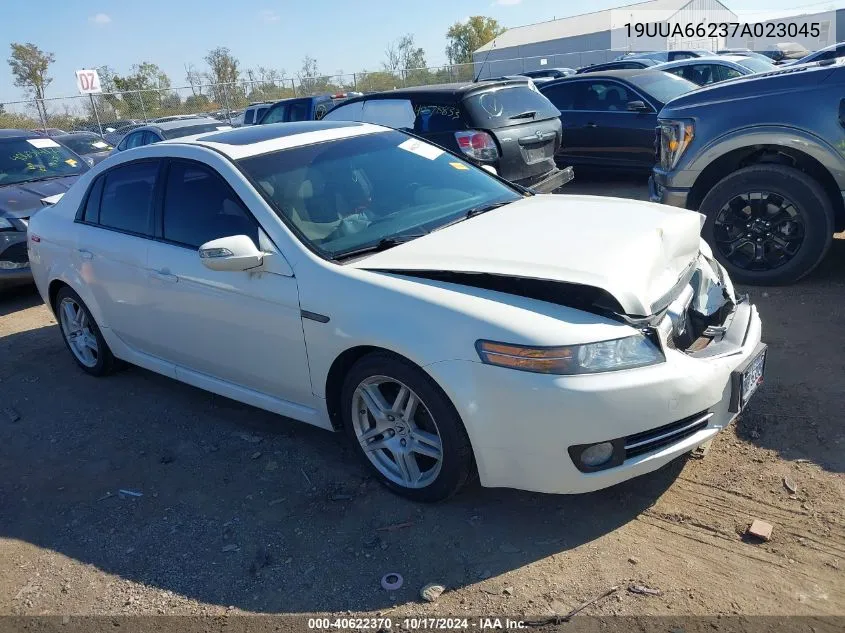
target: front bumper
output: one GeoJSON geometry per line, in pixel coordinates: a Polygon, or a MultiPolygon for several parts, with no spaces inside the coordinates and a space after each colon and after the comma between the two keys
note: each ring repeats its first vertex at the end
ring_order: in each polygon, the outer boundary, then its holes
{"type": "Polygon", "coordinates": [[[761,320],[752,305],[739,346],[727,354],[709,358],[695,357],[673,349],[666,349],[666,362],[651,367],[583,376],[552,376],[517,371],[470,361],[444,361],[424,367],[447,392],[459,412],[471,440],[482,484],[489,487],[507,487],[549,493],[581,493],[601,489],[655,470],[705,442],[730,423],[737,414],[731,411],[732,372],[752,357],[761,339],[761,320]],[[707,422],[675,441],[625,459],[620,465],[594,472],[581,472],[569,456],[569,447],[626,438],[633,443],[636,435],[705,417],[707,422]]]}
{"type": "Polygon", "coordinates": [[[687,209],[688,198],[690,192],[690,188],[669,188],[665,183],[667,179],[661,174],[654,173],[648,180],[649,194],[649,201],[687,209]]]}
{"type": "Polygon", "coordinates": [[[26,251],[27,241],[27,233],[23,231],[2,231],[0,235],[0,289],[4,288],[32,283],[32,275],[26,251]]]}

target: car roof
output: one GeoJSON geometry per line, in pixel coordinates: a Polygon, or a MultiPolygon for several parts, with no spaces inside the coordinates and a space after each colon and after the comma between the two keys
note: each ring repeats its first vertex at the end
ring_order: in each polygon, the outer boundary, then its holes
{"type": "Polygon", "coordinates": [[[222,124],[218,120],[208,117],[198,117],[187,119],[188,118],[149,124],[141,126],[132,131],[145,129],[168,131],[185,127],[191,127],[205,123],[212,124],[222,124]]]}
{"type": "Polygon", "coordinates": [[[734,66],[739,65],[738,62],[747,58],[739,56],[727,56],[729,55],[717,56],[712,56],[691,58],[662,63],[650,68],[654,70],[663,70],[675,68],[705,64],[713,64],[727,66],[734,66]]]}
{"type": "Polygon", "coordinates": [[[529,77],[515,76],[511,78],[506,78],[487,80],[480,80],[476,82],[466,82],[442,84],[427,86],[406,87],[393,90],[370,93],[360,96],[351,98],[344,102],[346,104],[373,99],[383,99],[407,97],[411,95],[423,98],[450,96],[457,98],[461,98],[473,92],[482,91],[505,86],[511,86],[530,85],[529,77]]]}
{"type": "Polygon", "coordinates": [[[351,121],[321,121],[305,121],[249,126],[222,131],[210,132],[165,141],[145,147],[165,147],[175,144],[185,144],[209,147],[226,155],[233,159],[238,159],[290,148],[375,133],[393,131],[388,128],[376,125],[351,121]]]}
{"type": "Polygon", "coordinates": [[[4,129],[0,128],[0,139],[16,139],[20,138],[24,139],[33,138],[43,138],[43,136],[28,130],[16,129],[4,129]]]}
{"type": "Polygon", "coordinates": [[[634,69],[620,69],[602,70],[594,72],[578,74],[560,78],[554,80],[541,85],[541,91],[548,87],[559,83],[583,80],[594,80],[598,77],[604,77],[624,80],[645,74],[651,74],[657,72],[654,66],[651,67],[634,69]]]}

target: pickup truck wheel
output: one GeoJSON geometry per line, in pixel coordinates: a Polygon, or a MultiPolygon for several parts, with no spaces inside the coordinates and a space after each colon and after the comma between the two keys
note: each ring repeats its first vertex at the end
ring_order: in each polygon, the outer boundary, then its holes
{"type": "Polygon", "coordinates": [[[824,256],[832,242],[834,230],[834,212],[829,198],[819,183],[799,170],[780,165],[761,164],[740,169],[717,183],[700,204],[700,212],[707,216],[702,236],[712,247],[716,257],[736,282],[755,285],[777,285],[795,282],[815,268],[824,256]]]}

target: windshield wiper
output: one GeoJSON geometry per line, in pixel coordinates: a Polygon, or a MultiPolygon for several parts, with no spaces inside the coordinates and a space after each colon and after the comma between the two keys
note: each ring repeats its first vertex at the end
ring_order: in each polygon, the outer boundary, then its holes
{"type": "Polygon", "coordinates": [[[537,112],[536,110],[530,110],[508,117],[512,120],[517,119],[532,118],[532,119],[536,116],[537,112]]]}
{"type": "Polygon", "coordinates": [[[512,201],[499,201],[473,207],[457,218],[449,222],[438,227],[433,230],[440,230],[479,215],[511,203],[512,201]]]}
{"type": "Polygon", "coordinates": [[[420,232],[418,233],[411,233],[392,236],[383,238],[373,244],[347,251],[344,251],[334,255],[333,259],[337,261],[351,257],[363,254],[383,251],[401,244],[414,240],[427,234],[426,232],[420,232]]]}
{"type": "Polygon", "coordinates": [[[45,176],[42,177],[29,179],[24,181],[20,181],[13,184],[23,184],[35,182],[41,182],[49,180],[64,178],[71,176],[80,175],[78,174],[65,174],[61,175],[57,175],[45,176]]]}

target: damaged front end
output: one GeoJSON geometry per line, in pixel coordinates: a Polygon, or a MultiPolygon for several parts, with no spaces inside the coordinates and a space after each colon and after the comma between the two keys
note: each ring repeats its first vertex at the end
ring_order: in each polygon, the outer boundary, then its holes
{"type": "Polygon", "coordinates": [[[700,252],[677,281],[651,308],[651,315],[633,315],[625,312],[616,297],[608,291],[599,287],[562,281],[486,273],[440,270],[381,270],[381,272],[479,288],[552,303],[580,310],[625,323],[639,330],[665,349],[673,349],[697,356],[713,356],[735,351],[742,345],[751,317],[751,306],[746,297],[736,297],[732,283],[724,270],[708,253],[700,252]]]}
{"type": "Polygon", "coordinates": [[[751,306],[745,296],[737,297],[732,284],[724,269],[713,259],[704,253],[700,253],[687,283],[677,292],[665,309],[654,314],[650,319],[650,323],[658,332],[662,341],[667,348],[674,349],[696,356],[713,356],[735,351],[742,345],[751,317],[751,306]]]}

